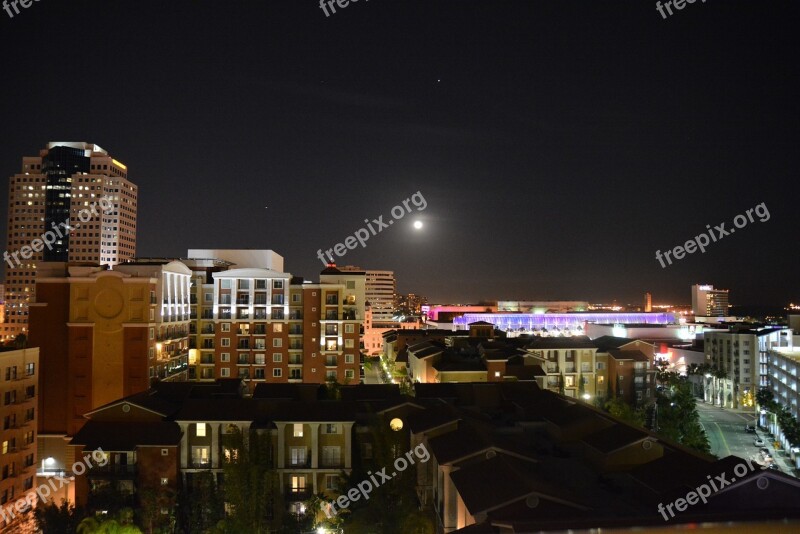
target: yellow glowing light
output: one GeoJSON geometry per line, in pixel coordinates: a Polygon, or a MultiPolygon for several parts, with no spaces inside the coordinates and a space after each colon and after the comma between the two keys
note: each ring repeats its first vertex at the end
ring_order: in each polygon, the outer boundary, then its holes
{"type": "Polygon", "coordinates": [[[390,421],[390,428],[394,431],[398,431],[402,429],[404,425],[402,420],[398,418],[395,418],[390,421]]]}
{"type": "Polygon", "coordinates": [[[122,163],[112,158],[112,162],[116,165],[124,170],[127,170],[127,167],[122,163]]]}

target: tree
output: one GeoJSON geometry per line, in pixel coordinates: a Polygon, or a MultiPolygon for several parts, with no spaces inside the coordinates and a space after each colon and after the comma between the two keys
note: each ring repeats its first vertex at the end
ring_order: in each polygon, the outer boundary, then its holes
{"type": "Polygon", "coordinates": [[[34,510],[34,520],[38,529],[45,534],[55,533],[64,534],[75,534],[78,526],[84,516],[84,510],[79,507],[77,508],[69,503],[69,501],[63,500],[60,506],[52,502],[38,505],[34,510]]]}
{"type": "Polygon", "coordinates": [[[141,530],[133,523],[133,509],[123,509],[115,516],[104,516],[88,517],[82,520],[78,525],[76,530],[76,534],[143,534],[141,530]]]}
{"type": "Polygon", "coordinates": [[[605,409],[613,416],[627,423],[637,427],[643,427],[645,420],[645,411],[642,409],[635,409],[627,403],[623,398],[618,397],[608,400],[605,404],[605,409]]]}
{"type": "Polygon", "coordinates": [[[763,387],[758,390],[755,396],[756,401],[760,407],[764,407],[771,406],[774,400],[774,396],[772,392],[767,388],[763,387]]]}
{"type": "Polygon", "coordinates": [[[583,396],[585,392],[585,387],[583,378],[582,373],[579,373],[578,380],[578,394],[580,398],[583,398],[583,396]]]}
{"type": "Polygon", "coordinates": [[[558,385],[559,394],[564,396],[565,392],[565,388],[563,372],[559,374],[558,385]]]}
{"type": "Polygon", "coordinates": [[[165,487],[147,488],[140,491],[139,496],[141,522],[144,526],[148,534],[154,534],[159,527],[165,527],[175,521],[174,509],[175,511],[175,493],[171,488],[165,487]],[[168,515],[160,513],[164,509],[170,510],[174,512],[168,515]]]}
{"type": "Polygon", "coordinates": [[[279,485],[279,479],[271,464],[270,450],[271,446],[269,435],[262,432],[252,432],[246,437],[238,427],[232,427],[230,432],[223,435],[222,443],[225,449],[225,458],[223,467],[224,479],[223,491],[225,502],[229,505],[231,513],[223,522],[224,532],[246,532],[254,534],[268,533],[272,527],[272,520],[275,507],[280,504],[281,489],[279,485]]]}
{"type": "MultiPolygon", "coordinates": [[[[345,532],[392,534],[435,534],[435,516],[429,511],[421,511],[416,493],[417,469],[413,465],[404,471],[400,472],[389,481],[372,490],[369,501],[360,500],[351,504],[346,513],[341,515],[344,519],[343,526],[345,532]]],[[[373,446],[373,460],[355,464],[350,474],[343,477],[340,486],[345,492],[350,488],[355,488],[361,482],[368,479],[367,470],[376,471],[384,467],[391,473],[394,461],[408,450],[409,436],[405,430],[395,432],[390,429],[388,420],[378,416],[370,429],[373,446]]]]}
{"type": "Polygon", "coordinates": [[[224,518],[223,504],[219,494],[214,474],[210,471],[198,472],[191,477],[191,482],[179,495],[182,504],[177,508],[181,511],[181,528],[187,532],[206,532],[224,518]]]}
{"type": "Polygon", "coordinates": [[[667,392],[657,392],[658,416],[658,426],[656,434],[684,445],[705,453],[710,453],[710,445],[700,422],[692,389],[692,385],[686,377],[678,377],[667,392]]]}

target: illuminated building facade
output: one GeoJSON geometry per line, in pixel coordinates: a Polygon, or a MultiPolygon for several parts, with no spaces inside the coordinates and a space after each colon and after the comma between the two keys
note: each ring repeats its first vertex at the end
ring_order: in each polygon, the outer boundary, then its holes
{"type": "Polygon", "coordinates": [[[8,338],[28,332],[28,304],[34,301],[37,266],[40,262],[86,262],[112,266],[135,255],[136,243],[137,205],[138,187],[127,179],[127,167],[97,145],[81,142],[52,142],[35,157],[23,157],[21,172],[10,177],[6,269],[6,328],[3,334],[8,338]],[[113,203],[113,208],[102,210],[96,205],[102,197],[113,203]],[[49,247],[42,244],[45,232],[54,232],[49,247]],[[62,226],[68,219],[72,228],[68,231],[62,226]]]}

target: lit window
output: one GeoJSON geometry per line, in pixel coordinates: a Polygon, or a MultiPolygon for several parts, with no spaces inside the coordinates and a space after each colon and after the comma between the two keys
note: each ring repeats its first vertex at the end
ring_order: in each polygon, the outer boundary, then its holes
{"type": "Polygon", "coordinates": [[[206,435],[206,424],[204,423],[198,423],[196,426],[196,436],[199,437],[205,437],[206,435]]]}
{"type": "Polygon", "coordinates": [[[293,437],[303,437],[303,431],[304,425],[302,424],[293,424],[293,437]]]}

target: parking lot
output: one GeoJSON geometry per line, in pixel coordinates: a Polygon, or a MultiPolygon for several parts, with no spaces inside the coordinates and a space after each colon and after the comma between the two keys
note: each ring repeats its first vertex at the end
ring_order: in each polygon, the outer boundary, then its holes
{"type": "Polygon", "coordinates": [[[745,432],[745,425],[756,425],[755,413],[751,411],[724,409],[704,403],[702,400],[698,400],[697,405],[700,421],[708,437],[711,448],[711,453],[721,458],[732,455],[744,458],[752,457],[760,464],[765,464],[764,458],[760,451],[761,447],[754,445],[756,437],[763,439],[765,443],[763,447],[768,450],[773,462],[777,464],[780,471],[797,476],[790,463],[780,455],[776,456],[774,448],[765,432],[759,430],[755,433],[745,432]]]}

